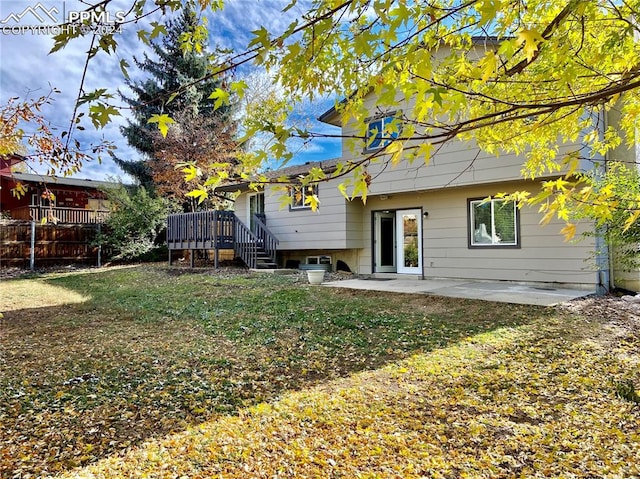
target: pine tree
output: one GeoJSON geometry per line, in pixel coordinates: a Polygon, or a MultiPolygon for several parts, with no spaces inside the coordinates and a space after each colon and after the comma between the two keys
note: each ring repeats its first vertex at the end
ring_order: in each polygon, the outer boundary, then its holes
{"type": "Polygon", "coordinates": [[[135,178],[150,191],[154,190],[153,170],[151,162],[158,161],[154,145],[154,131],[158,128],[146,123],[153,114],[184,115],[206,118],[216,117],[231,122],[231,107],[214,108],[214,100],[208,98],[215,89],[223,86],[224,78],[212,77],[204,81],[196,81],[209,75],[210,57],[205,44],[199,53],[195,49],[183,51],[181,37],[185,33],[192,33],[198,25],[198,18],[193,4],[188,3],[177,18],[167,22],[166,34],[160,42],[150,42],[155,59],[145,53],[142,60],[134,59],[136,66],[143,72],[149,74],[147,79],[141,81],[127,80],[126,84],[133,93],[130,97],[121,92],[122,99],[131,107],[132,117],[121,130],[129,145],[142,154],[143,158],[137,161],[129,161],[114,157],[115,161],[121,169],[135,178]],[[173,98],[174,92],[180,92],[173,98]]]}

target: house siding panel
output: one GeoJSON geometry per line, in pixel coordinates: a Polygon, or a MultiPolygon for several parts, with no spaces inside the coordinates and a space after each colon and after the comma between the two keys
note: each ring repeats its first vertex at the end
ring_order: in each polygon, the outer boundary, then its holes
{"type": "Polygon", "coordinates": [[[248,216],[248,193],[243,193],[236,198],[234,206],[234,212],[237,218],[241,220],[245,225],[249,225],[248,216]]]}
{"type": "MultiPolygon", "coordinates": [[[[394,167],[387,166],[385,157],[375,160],[367,167],[368,171],[375,180],[371,185],[370,194],[385,194],[423,190],[438,189],[450,186],[469,186],[486,183],[496,183],[508,181],[521,180],[521,172],[524,160],[523,156],[502,153],[499,157],[481,152],[474,141],[463,141],[454,139],[444,144],[434,147],[434,155],[426,166],[423,161],[417,160],[411,164],[403,160],[394,167]]],[[[360,140],[352,140],[348,138],[359,134],[359,124],[352,121],[343,127],[345,138],[343,142],[342,157],[345,161],[361,159],[364,143],[360,140]]],[[[580,147],[578,143],[560,145],[558,152],[559,156],[580,147]]],[[[368,96],[364,101],[370,111],[378,111],[373,94],[368,96]]],[[[412,105],[399,102],[397,107],[391,110],[409,111],[412,105]]],[[[420,143],[416,141],[407,143],[407,146],[420,143]]],[[[558,176],[558,172],[549,176],[558,176]]]]}
{"type": "Polygon", "coordinates": [[[363,248],[363,216],[364,206],[362,202],[356,199],[355,201],[346,202],[346,240],[348,248],[363,248]]]}
{"type": "MultiPolygon", "coordinates": [[[[428,164],[417,160],[412,164],[402,160],[393,168],[383,158],[366,165],[367,171],[372,178],[366,205],[357,199],[346,201],[337,188],[342,178],[319,184],[320,206],[318,212],[280,208],[281,193],[268,188],[265,196],[267,225],[280,241],[279,249],[286,258],[303,257],[307,251],[333,251],[336,255],[349,253],[349,262],[356,265],[356,273],[367,274],[373,272],[372,220],[374,211],[420,208],[429,215],[423,219],[423,254],[424,276],[436,278],[457,278],[565,283],[593,287],[597,277],[586,260],[594,254],[594,238],[589,238],[578,243],[565,242],[559,231],[565,226],[560,220],[543,227],[538,224],[542,216],[533,207],[520,210],[520,240],[518,248],[470,248],[468,244],[468,200],[517,190],[538,191],[539,182],[521,180],[524,157],[505,153],[497,157],[479,151],[475,143],[453,140],[437,147],[428,164]]],[[[346,139],[342,146],[342,161],[362,160],[362,144],[353,148],[346,139]]],[[[246,217],[246,195],[242,195],[236,204],[240,219],[246,217]]],[[[354,123],[342,127],[345,138],[359,133],[354,123]]],[[[576,148],[578,144],[566,144],[558,148],[558,156],[576,148]]],[[[366,99],[371,111],[375,111],[372,96],[366,99]]],[[[398,103],[397,110],[408,111],[407,105],[398,103]]]]}
{"type": "Polygon", "coordinates": [[[535,209],[527,208],[520,211],[521,247],[516,249],[486,248],[468,248],[467,203],[468,198],[486,197],[500,191],[512,191],[519,188],[531,188],[532,184],[509,183],[492,186],[449,189],[439,191],[392,195],[384,201],[377,197],[371,198],[367,203],[363,217],[363,247],[359,261],[361,274],[372,273],[371,223],[373,211],[402,209],[420,207],[429,214],[423,221],[423,239],[424,273],[426,277],[443,278],[467,278],[472,279],[570,283],[589,287],[595,283],[596,275],[586,260],[594,251],[593,239],[588,238],[577,244],[565,241],[559,232],[563,225],[556,221],[544,227],[539,225],[540,216],[535,209]]]}
{"type": "Polygon", "coordinates": [[[279,199],[282,193],[273,189],[266,194],[267,201],[265,206],[268,226],[280,242],[279,250],[306,250],[343,249],[359,247],[357,234],[348,233],[347,210],[347,202],[337,188],[339,181],[330,181],[318,185],[318,196],[320,200],[320,207],[314,212],[309,209],[299,210],[292,210],[287,207],[281,208],[279,199]]]}

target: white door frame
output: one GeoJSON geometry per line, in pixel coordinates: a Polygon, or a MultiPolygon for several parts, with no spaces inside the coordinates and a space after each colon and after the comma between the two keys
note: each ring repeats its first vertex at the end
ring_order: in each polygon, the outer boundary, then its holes
{"type": "MultiPolygon", "coordinates": [[[[256,192],[252,193],[247,194],[247,214],[246,216],[247,220],[247,224],[251,229],[253,220],[252,218],[253,216],[251,210],[251,204],[252,200],[257,201],[258,195],[262,195],[264,199],[264,192],[256,192]]],[[[257,212],[257,211],[253,213],[263,213],[264,215],[264,211],[261,212],[257,212]]],[[[257,202],[256,205],[258,204],[257,202]]]]}
{"type": "Polygon", "coordinates": [[[398,247],[396,248],[397,254],[397,272],[401,274],[423,274],[422,267],[423,260],[422,241],[422,209],[412,209],[396,210],[396,240],[398,247]],[[414,245],[417,250],[417,258],[405,258],[407,250],[410,245],[414,245]],[[405,232],[405,227],[411,225],[413,219],[415,222],[415,227],[408,228],[405,232]],[[409,221],[405,222],[406,217],[409,221]]]}
{"type": "Polygon", "coordinates": [[[378,211],[374,212],[374,249],[375,273],[397,273],[397,254],[396,250],[397,240],[397,233],[396,226],[395,211],[388,211],[378,211]],[[392,245],[382,245],[382,218],[391,219],[391,222],[386,222],[387,227],[391,226],[393,230],[391,237],[392,245]],[[383,246],[390,247],[392,248],[391,254],[392,264],[383,265],[383,246]]]}

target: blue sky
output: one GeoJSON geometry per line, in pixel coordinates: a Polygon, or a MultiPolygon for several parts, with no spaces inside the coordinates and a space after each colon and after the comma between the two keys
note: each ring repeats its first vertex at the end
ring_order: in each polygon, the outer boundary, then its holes
{"type": "MultiPolygon", "coordinates": [[[[10,97],[31,98],[46,94],[52,86],[61,91],[52,105],[42,112],[59,132],[67,130],[80,84],[89,38],[84,38],[71,42],[64,50],[48,54],[54,42],[50,33],[36,34],[21,31],[11,27],[30,25],[54,25],[48,16],[60,20],[71,12],[87,8],[78,0],[1,0],[0,8],[0,27],[10,27],[0,31],[0,101],[4,104],[10,97]]],[[[240,51],[244,49],[252,37],[250,32],[264,26],[273,33],[283,31],[293,19],[302,15],[304,6],[299,5],[284,14],[280,11],[288,4],[289,0],[226,0],[225,11],[209,15],[210,44],[240,51]]],[[[85,83],[85,92],[99,88],[107,88],[113,92],[124,85],[119,66],[120,58],[133,65],[133,57],[141,58],[147,47],[141,42],[135,40],[137,25],[127,25],[117,39],[119,46],[116,54],[108,55],[102,52],[91,60],[85,83]]],[[[103,129],[97,131],[88,123],[84,132],[77,132],[76,137],[84,146],[103,138],[116,144],[118,157],[136,159],[139,155],[127,145],[119,131],[119,126],[125,121],[122,116],[103,129]]],[[[340,155],[340,141],[334,140],[316,140],[298,151],[292,163],[329,159],[340,155]]],[[[108,158],[101,165],[96,162],[87,163],[77,177],[101,180],[116,176],[128,181],[121,170],[108,158]]],[[[331,99],[317,104],[305,106],[297,115],[313,120],[332,105],[331,99]]],[[[126,9],[134,0],[114,0],[109,8],[115,14],[126,9]]],[[[314,122],[313,131],[336,133],[335,128],[314,122]]],[[[129,73],[135,78],[137,72],[132,65],[129,73]]],[[[151,18],[147,21],[159,21],[159,17],[151,18]]],[[[248,74],[249,70],[243,70],[240,74],[248,74]]]]}

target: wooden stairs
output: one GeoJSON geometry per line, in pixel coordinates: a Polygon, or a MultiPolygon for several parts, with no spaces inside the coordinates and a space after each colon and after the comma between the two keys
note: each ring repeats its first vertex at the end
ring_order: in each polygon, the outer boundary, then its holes
{"type": "MultiPolygon", "coordinates": [[[[261,215],[255,215],[253,219],[254,226],[253,231],[237,218],[233,212],[223,211],[206,211],[200,212],[170,215],[167,220],[167,243],[169,251],[169,264],[171,264],[172,250],[215,250],[215,267],[218,268],[218,252],[222,249],[234,249],[235,256],[239,258],[251,269],[274,269],[278,267],[276,256],[279,241],[267,227],[261,215]]],[[[191,263],[193,267],[193,253],[191,263]]]]}

